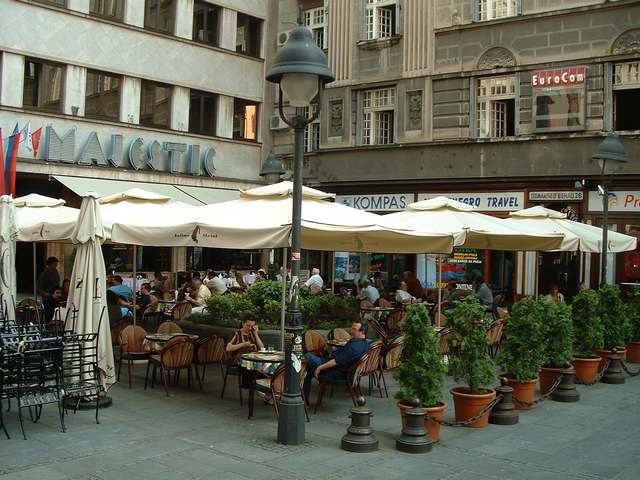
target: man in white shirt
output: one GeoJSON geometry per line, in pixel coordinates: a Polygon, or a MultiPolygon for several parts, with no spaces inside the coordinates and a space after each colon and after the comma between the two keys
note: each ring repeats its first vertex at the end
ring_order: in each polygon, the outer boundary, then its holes
{"type": "Polygon", "coordinates": [[[399,286],[398,290],[396,292],[395,298],[396,302],[405,304],[408,303],[414,303],[415,299],[407,290],[407,285],[403,280],[399,286]]]}
{"type": "Polygon", "coordinates": [[[376,305],[376,304],[380,297],[378,290],[373,286],[369,280],[362,280],[362,287],[359,291],[357,298],[360,300],[368,300],[371,304],[376,305]]]}
{"type": "Polygon", "coordinates": [[[227,287],[224,280],[217,276],[215,276],[207,282],[207,286],[212,294],[217,295],[223,295],[227,291],[227,287]]]}
{"type": "Polygon", "coordinates": [[[312,290],[322,290],[323,286],[324,286],[324,282],[321,276],[320,277],[320,272],[318,268],[313,268],[311,277],[303,284],[303,287],[312,290]]]}
{"type": "Polygon", "coordinates": [[[194,294],[194,298],[187,298],[187,301],[192,304],[193,308],[192,311],[195,313],[202,313],[206,308],[206,303],[207,299],[211,296],[211,293],[207,286],[202,283],[201,280],[196,278],[192,280],[192,287],[194,294]]]}

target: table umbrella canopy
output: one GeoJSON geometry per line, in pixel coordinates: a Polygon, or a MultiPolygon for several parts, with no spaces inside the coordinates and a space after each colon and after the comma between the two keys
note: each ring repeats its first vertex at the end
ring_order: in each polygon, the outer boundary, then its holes
{"type": "MultiPolygon", "coordinates": [[[[564,239],[559,247],[551,250],[560,251],[578,251],[592,253],[602,253],[602,228],[566,219],[566,214],[540,206],[529,208],[510,213],[511,218],[501,220],[505,225],[516,227],[523,227],[543,233],[560,233],[564,235],[564,239]]],[[[609,230],[608,235],[608,252],[615,253],[636,250],[638,240],[634,237],[609,230]]]]}
{"type": "Polygon", "coordinates": [[[79,210],[65,206],[65,201],[61,199],[56,199],[36,194],[31,194],[16,198],[14,202],[16,209],[15,215],[18,234],[17,241],[57,241],[68,240],[77,221],[79,210]]]}
{"type": "Polygon", "coordinates": [[[15,311],[13,308],[16,295],[16,271],[15,267],[16,245],[17,231],[15,217],[15,207],[13,199],[7,195],[0,196],[0,306],[2,312],[8,316],[7,320],[11,321],[15,321],[15,311]]]}
{"type": "Polygon", "coordinates": [[[424,231],[438,233],[447,233],[455,236],[457,247],[515,251],[526,250],[545,250],[559,248],[563,239],[563,234],[556,232],[542,232],[522,226],[506,225],[501,219],[480,213],[467,204],[440,196],[435,198],[409,204],[407,210],[384,216],[386,221],[393,221],[396,225],[400,224],[418,231],[424,231]]]}
{"type": "MultiPolygon", "coordinates": [[[[272,248],[288,246],[292,220],[292,199],[293,185],[290,181],[257,188],[242,192],[240,199],[196,208],[180,219],[167,216],[141,219],[136,225],[117,222],[113,225],[112,241],[142,245],[151,242],[156,245],[175,246],[200,246],[220,248],[272,248]]],[[[449,232],[415,232],[405,226],[396,225],[391,221],[382,222],[383,217],[329,201],[334,195],[303,186],[302,215],[302,246],[307,249],[370,252],[414,253],[419,252],[450,252],[454,243],[454,237],[449,232]]]]}

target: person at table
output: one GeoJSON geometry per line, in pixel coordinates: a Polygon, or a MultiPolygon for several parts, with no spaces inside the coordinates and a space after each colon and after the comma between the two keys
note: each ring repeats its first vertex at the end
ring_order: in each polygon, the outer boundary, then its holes
{"type": "Polygon", "coordinates": [[[381,272],[378,271],[373,274],[372,281],[373,279],[373,284],[378,291],[382,294],[385,292],[385,287],[381,272]]]}
{"type": "Polygon", "coordinates": [[[406,304],[415,302],[416,300],[407,290],[408,288],[406,282],[401,282],[395,296],[395,301],[402,304],[406,304]]]}
{"type": "MultiPolygon", "coordinates": [[[[140,294],[136,296],[136,303],[135,308],[136,312],[140,312],[144,314],[148,313],[152,313],[156,312],[158,304],[158,298],[151,293],[151,283],[146,282],[141,285],[140,290],[140,294]]],[[[130,308],[128,309],[133,309],[133,304],[126,302],[122,304],[130,308]]]]}
{"type": "Polygon", "coordinates": [[[108,288],[122,298],[125,302],[129,303],[132,301],[133,293],[132,289],[126,285],[123,284],[123,280],[120,275],[116,275],[112,277],[113,284],[108,288]]]}
{"type": "Polygon", "coordinates": [[[370,280],[366,279],[361,282],[361,288],[358,288],[358,294],[357,296],[358,300],[368,300],[373,306],[377,305],[380,295],[378,291],[372,284],[370,280]]]}
{"type": "Polygon", "coordinates": [[[51,296],[54,291],[61,286],[60,283],[60,276],[57,269],[58,265],[58,259],[55,257],[49,257],[46,261],[45,269],[39,276],[37,280],[37,294],[44,298],[51,296]]]}
{"type": "Polygon", "coordinates": [[[549,293],[545,298],[553,303],[565,303],[564,295],[559,291],[559,289],[558,285],[554,284],[552,284],[549,293]]]}
{"type": "Polygon", "coordinates": [[[258,325],[254,319],[248,318],[243,320],[241,327],[226,345],[226,351],[233,354],[234,357],[247,353],[263,349],[264,345],[262,340],[259,335],[258,325]]]}
{"type": "Polygon", "coordinates": [[[256,283],[262,281],[268,280],[268,276],[266,271],[262,268],[258,270],[257,273],[255,281],[256,283]]]}
{"type": "Polygon", "coordinates": [[[492,312],[493,296],[492,292],[488,286],[485,282],[483,276],[479,275],[474,279],[472,286],[472,295],[480,301],[484,305],[485,311],[492,312]]]}
{"type": "Polygon", "coordinates": [[[210,269],[206,278],[206,286],[209,290],[211,295],[224,295],[227,291],[227,286],[224,280],[218,276],[210,269]]]}
{"type": "Polygon", "coordinates": [[[43,298],[43,306],[45,321],[48,323],[54,320],[55,310],[63,305],[63,292],[62,288],[58,287],[48,296],[43,298]]]}
{"type": "Polygon", "coordinates": [[[154,279],[152,283],[152,286],[154,290],[159,290],[164,292],[166,289],[166,283],[167,277],[163,276],[161,272],[162,271],[158,271],[154,272],[154,279]]]}
{"type": "Polygon", "coordinates": [[[321,292],[324,285],[324,281],[320,274],[320,270],[317,268],[312,268],[312,274],[306,282],[302,286],[302,288],[308,289],[313,292],[321,292]]]}
{"type": "Polygon", "coordinates": [[[311,383],[313,378],[338,382],[336,381],[347,380],[345,374],[344,370],[348,369],[354,365],[369,349],[369,344],[366,339],[367,329],[367,323],[355,322],[351,325],[351,338],[344,347],[340,347],[333,351],[327,360],[308,352],[304,357],[308,362],[306,377],[305,376],[303,390],[306,402],[310,402],[310,395],[311,383]]]}
{"type": "Polygon", "coordinates": [[[225,280],[225,284],[228,289],[234,288],[236,289],[240,289],[241,287],[240,283],[238,281],[237,273],[235,269],[231,269],[228,271],[228,275],[225,280]]]}
{"type": "Polygon", "coordinates": [[[202,313],[206,308],[206,303],[207,299],[211,296],[211,291],[203,284],[199,278],[194,278],[191,283],[192,291],[192,296],[185,297],[187,301],[192,304],[192,312],[197,313],[202,313]]]}
{"type": "Polygon", "coordinates": [[[422,298],[422,287],[419,279],[414,276],[413,272],[409,271],[405,271],[403,274],[404,280],[407,286],[407,290],[409,294],[416,298],[422,298]]]}

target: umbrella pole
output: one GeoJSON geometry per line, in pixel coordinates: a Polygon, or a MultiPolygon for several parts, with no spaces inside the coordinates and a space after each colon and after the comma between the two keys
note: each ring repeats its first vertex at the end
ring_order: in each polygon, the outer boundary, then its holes
{"type": "Polygon", "coordinates": [[[287,265],[287,250],[286,246],[283,250],[283,258],[281,270],[282,272],[282,277],[281,316],[280,347],[281,351],[285,351],[285,328],[286,306],[287,265]]]}
{"type": "Polygon", "coordinates": [[[331,281],[331,289],[333,294],[335,294],[335,252],[332,252],[332,256],[331,281]]]}
{"type": "Polygon", "coordinates": [[[133,325],[136,326],[136,304],[137,282],[137,246],[133,244],[133,253],[132,257],[133,265],[132,279],[133,289],[132,299],[133,311],[133,325]]]}
{"type": "Polygon", "coordinates": [[[440,327],[441,321],[441,312],[442,290],[442,259],[440,253],[438,256],[438,313],[437,326],[440,327]]]}
{"type": "Polygon", "coordinates": [[[37,272],[36,251],[36,243],[32,241],[32,253],[33,261],[32,259],[33,280],[33,284],[34,300],[38,301],[37,300],[37,272]]]}
{"type": "Polygon", "coordinates": [[[539,280],[539,254],[537,251],[535,254],[535,265],[534,269],[535,281],[535,296],[536,300],[538,298],[539,280]]]}

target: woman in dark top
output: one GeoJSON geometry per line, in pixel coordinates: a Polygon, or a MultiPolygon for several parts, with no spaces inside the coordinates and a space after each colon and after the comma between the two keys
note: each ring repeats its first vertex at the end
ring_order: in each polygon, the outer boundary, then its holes
{"type": "Polygon", "coordinates": [[[263,349],[264,345],[258,334],[258,327],[256,321],[252,319],[243,320],[241,329],[237,331],[228,343],[226,347],[226,351],[236,356],[246,353],[263,349]]]}

